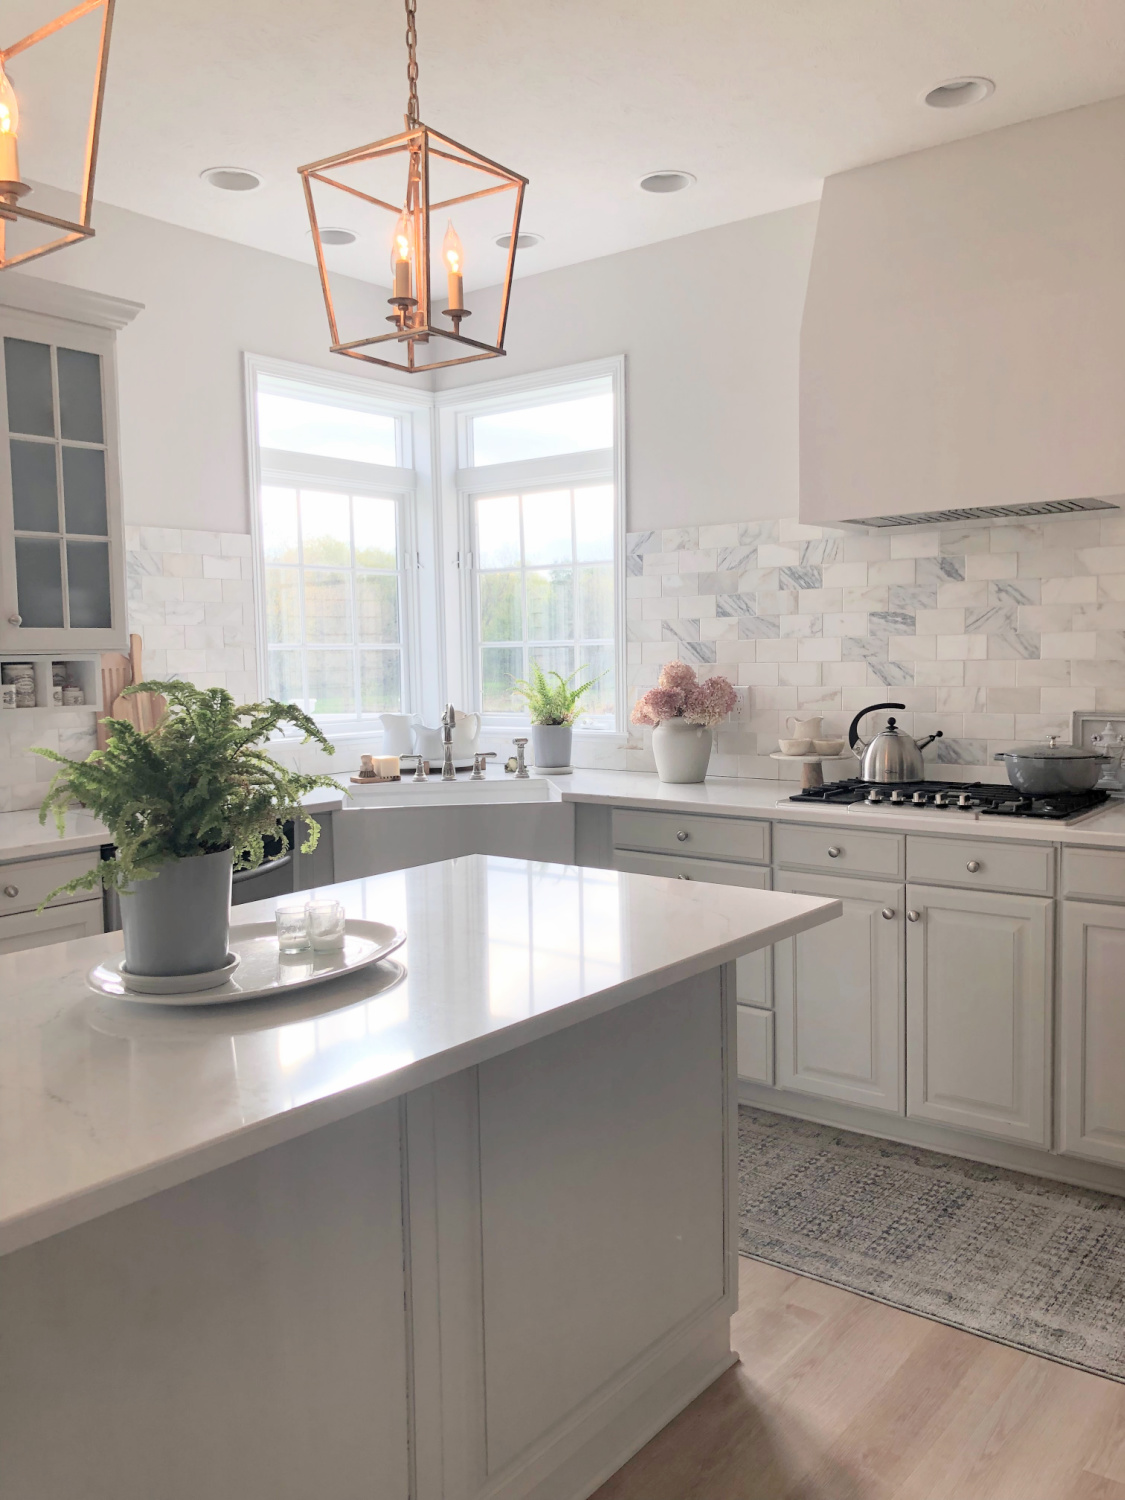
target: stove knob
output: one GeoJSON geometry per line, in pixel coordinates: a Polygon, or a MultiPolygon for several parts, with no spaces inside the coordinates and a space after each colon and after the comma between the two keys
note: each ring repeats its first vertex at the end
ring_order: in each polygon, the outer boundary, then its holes
{"type": "Polygon", "coordinates": [[[944,807],[948,806],[948,799],[944,792],[939,791],[934,794],[933,803],[934,807],[944,807]]]}
{"type": "Polygon", "coordinates": [[[905,800],[900,790],[896,790],[891,793],[890,802],[893,804],[899,805],[904,804],[905,800]]]}
{"type": "Polygon", "coordinates": [[[912,796],[912,804],[919,806],[924,806],[926,802],[926,794],[921,791],[915,791],[912,796]]]}
{"type": "Polygon", "coordinates": [[[968,809],[973,806],[973,800],[969,793],[962,793],[958,799],[958,807],[968,809]]]}
{"type": "Polygon", "coordinates": [[[873,788],[868,794],[867,801],[872,804],[880,804],[885,800],[882,793],[873,788]]]}

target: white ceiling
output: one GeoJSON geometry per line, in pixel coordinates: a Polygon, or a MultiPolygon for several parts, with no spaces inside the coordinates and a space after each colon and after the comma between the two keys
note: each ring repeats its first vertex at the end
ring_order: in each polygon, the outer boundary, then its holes
{"type": "MultiPolygon", "coordinates": [[[[714,0],[709,6],[683,0],[418,0],[421,113],[426,122],[530,177],[524,226],[545,235],[544,244],[521,257],[524,275],[813,200],[826,174],[1125,92],[1125,4],[1120,0],[714,0]],[[992,76],[997,93],[979,106],[941,112],[922,106],[920,96],[939,81],[965,73],[992,76]],[[645,172],[670,167],[695,172],[699,185],[677,196],[648,196],[635,185],[645,172]]],[[[400,0],[118,0],[96,195],[103,201],[294,258],[312,259],[296,165],[396,132],[405,106],[403,12],[400,0]],[[248,195],[220,193],[199,181],[202,168],[243,165],[265,174],[264,188],[248,195]]],[[[25,174],[64,185],[58,114],[27,123],[25,174]]],[[[4,0],[3,45],[62,7],[61,0],[4,0]]],[[[387,247],[367,241],[332,254],[338,269],[386,280],[387,247]]],[[[467,245],[469,282],[494,280],[502,255],[467,245]]],[[[60,74],[78,68],[78,46],[60,52],[60,74]]],[[[21,88],[20,58],[10,71],[21,88]]]]}

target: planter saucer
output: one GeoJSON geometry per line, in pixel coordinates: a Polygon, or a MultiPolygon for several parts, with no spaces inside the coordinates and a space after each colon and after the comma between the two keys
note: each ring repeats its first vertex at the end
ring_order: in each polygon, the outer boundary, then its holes
{"type": "Polygon", "coordinates": [[[180,995],[210,990],[225,984],[241,963],[240,954],[228,952],[226,963],[218,969],[187,975],[147,975],[133,974],[126,970],[124,953],[97,967],[117,978],[127,991],[148,997],[180,995]]]}
{"type": "Polygon", "coordinates": [[[543,767],[531,766],[527,768],[530,775],[535,776],[547,777],[573,774],[575,768],[571,765],[555,767],[543,767]]]}
{"type": "Polygon", "coordinates": [[[220,979],[204,975],[169,977],[159,982],[178,985],[178,989],[142,992],[135,988],[137,976],[126,976],[122,971],[123,955],[117,955],[94,967],[87,975],[87,986],[99,995],[151,1006],[217,1006],[264,998],[278,999],[283,993],[345,977],[382,959],[405,943],[406,934],[392,925],[362,919],[347,918],[344,949],[332,952],[279,953],[274,921],[241,924],[230,928],[230,951],[239,968],[220,979]],[[210,977],[212,988],[202,983],[210,977]]]}

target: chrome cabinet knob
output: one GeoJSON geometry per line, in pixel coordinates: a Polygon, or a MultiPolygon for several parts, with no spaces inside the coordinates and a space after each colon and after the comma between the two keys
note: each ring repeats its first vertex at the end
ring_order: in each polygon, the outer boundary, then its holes
{"type": "Polygon", "coordinates": [[[692,877],[688,874],[680,873],[677,878],[681,880],[690,880],[692,877]]]}
{"type": "Polygon", "coordinates": [[[907,920],[914,924],[920,920],[921,915],[918,911],[910,910],[907,914],[907,920]]]}
{"type": "Polygon", "coordinates": [[[676,834],[677,840],[681,842],[687,841],[689,837],[688,831],[684,830],[678,830],[676,834]]]}
{"type": "Polygon", "coordinates": [[[980,862],[974,859],[967,862],[966,869],[969,873],[977,873],[981,868],[980,862]]]}
{"type": "Polygon", "coordinates": [[[896,914],[894,909],[889,907],[883,909],[881,914],[884,919],[888,920],[892,920],[896,914]]]}
{"type": "Polygon", "coordinates": [[[19,894],[19,887],[10,884],[3,887],[3,894],[9,898],[16,898],[19,894]]]}
{"type": "Polygon", "coordinates": [[[834,859],[839,857],[842,852],[841,848],[837,846],[830,846],[827,851],[829,857],[834,859]]]}
{"type": "Polygon", "coordinates": [[[7,617],[7,623],[15,627],[22,625],[22,616],[17,613],[16,614],[12,614],[7,617]]]}

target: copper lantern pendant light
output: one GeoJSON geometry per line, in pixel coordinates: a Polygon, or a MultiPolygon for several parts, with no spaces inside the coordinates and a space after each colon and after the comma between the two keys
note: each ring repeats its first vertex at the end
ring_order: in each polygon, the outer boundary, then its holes
{"type": "Polygon", "coordinates": [[[0,48],[0,270],[18,265],[95,235],[90,223],[114,0],[86,0],[9,46],[0,48]],[[22,200],[32,194],[31,186],[21,178],[19,155],[20,111],[18,93],[8,72],[8,62],[88,15],[101,9],[102,13],[94,72],[91,106],[84,153],[77,220],[71,220],[34,209],[22,200]],[[45,243],[25,245],[8,255],[8,224],[60,230],[61,234],[45,243]]]}
{"type": "Polygon", "coordinates": [[[400,134],[300,167],[334,353],[413,373],[502,356],[519,227],[527,179],[420,122],[417,88],[416,0],[405,0],[409,91],[404,130],[400,134]],[[390,247],[391,292],[387,320],[393,327],[358,338],[342,339],[316,203],[329,192],[346,194],[353,209],[375,214],[374,240],[390,247]],[[458,205],[474,204],[473,214],[481,212],[481,200],[502,199],[511,193],[511,218],[505,213],[502,229],[511,236],[503,278],[495,344],[465,335],[461,324],[472,315],[464,300],[464,248],[450,218],[441,243],[441,267],[445,274],[446,305],[440,311],[440,327],[433,317],[431,279],[432,218],[458,205]],[[404,165],[407,185],[399,202],[394,181],[375,192],[370,178],[392,172],[400,183],[404,165]],[[426,359],[431,342],[439,358],[426,359]],[[443,343],[451,346],[449,357],[441,357],[443,343]],[[447,193],[432,202],[433,193],[447,193]]]}

